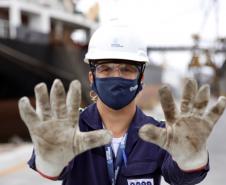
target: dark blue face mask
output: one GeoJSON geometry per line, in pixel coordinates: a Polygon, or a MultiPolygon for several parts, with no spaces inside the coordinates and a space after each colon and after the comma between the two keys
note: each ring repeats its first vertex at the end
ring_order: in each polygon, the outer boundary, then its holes
{"type": "Polygon", "coordinates": [[[138,79],[132,80],[126,79],[119,77],[98,78],[96,78],[95,76],[95,81],[92,85],[92,90],[94,90],[102,101],[104,103],[109,107],[113,109],[118,110],[124,107],[130,103],[135,98],[137,94],[142,88],[141,84],[138,83],[138,79]]]}

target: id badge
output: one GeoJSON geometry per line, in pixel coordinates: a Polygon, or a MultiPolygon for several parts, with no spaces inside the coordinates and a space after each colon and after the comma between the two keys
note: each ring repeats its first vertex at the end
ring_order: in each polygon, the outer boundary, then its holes
{"type": "Polygon", "coordinates": [[[154,185],[152,183],[152,179],[127,179],[128,185],[154,185]]]}

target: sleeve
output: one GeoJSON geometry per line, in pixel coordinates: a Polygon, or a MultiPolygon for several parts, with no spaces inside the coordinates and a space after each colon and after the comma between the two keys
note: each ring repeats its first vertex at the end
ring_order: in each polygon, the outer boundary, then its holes
{"type": "Polygon", "coordinates": [[[202,169],[198,169],[190,172],[185,172],[180,169],[175,161],[174,161],[169,153],[166,153],[161,169],[162,174],[166,182],[173,185],[182,185],[180,184],[187,185],[192,185],[200,183],[206,176],[208,171],[209,171],[209,163],[204,167],[202,169]]]}

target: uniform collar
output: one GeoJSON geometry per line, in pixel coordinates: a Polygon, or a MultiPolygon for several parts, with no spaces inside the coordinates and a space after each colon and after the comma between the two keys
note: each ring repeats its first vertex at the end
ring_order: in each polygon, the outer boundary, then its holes
{"type": "Polygon", "coordinates": [[[80,118],[81,116],[81,118],[90,128],[94,130],[101,129],[103,128],[102,121],[98,110],[96,104],[92,104],[90,105],[82,112],[80,118]]]}
{"type": "MultiPolygon", "coordinates": [[[[126,145],[126,153],[128,154],[132,151],[133,147],[139,138],[138,133],[139,128],[146,123],[148,123],[148,117],[142,112],[140,108],[139,109],[137,106],[136,111],[129,128],[128,133],[126,145]]],[[[103,127],[101,118],[97,108],[96,104],[92,104],[86,108],[81,114],[81,116],[84,121],[90,128],[94,130],[98,129],[102,129],[103,127]]]]}
{"type": "Polygon", "coordinates": [[[138,135],[138,130],[139,132],[140,127],[146,123],[148,123],[147,116],[145,115],[144,114],[141,110],[141,109],[137,107],[136,110],[136,112],[132,121],[129,128],[128,133],[126,145],[126,154],[129,155],[129,154],[132,150],[138,140],[139,139],[140,139],[138,135]]]}
{"type": "MultiPolygon", "coordinates": [[[[81,114],[81,116],[82,118],[89,127],[95,130],[98,129],[102,129],[103,127],[102,125],[102,121],[98,110],[96,104],[90,104],[81,114]]],[[[132,129],[136,129],[140,128],[143,124],[142,122],[147,119],[147,116],[142,112],[140,108],[137,107],[136,110],[134,117],[131,122],[129,130],[132,129]]]]}

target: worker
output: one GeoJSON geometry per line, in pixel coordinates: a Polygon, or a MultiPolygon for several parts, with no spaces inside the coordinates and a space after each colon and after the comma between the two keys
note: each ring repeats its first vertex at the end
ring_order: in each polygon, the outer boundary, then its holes
{"type": "Polygon", "coordinates": [[[164,85],[159,91],[161,103],[165,117],[165,121],[158,121],[154,118],[146,115],[137,107],[135,99],[142,88],[145,65],[149,62],[146,50],[146,46],[134,30],[123,24],[107,24],[100,27],[95,31],[90,40],[88,51],[85,57],[85,62],[91,67],[88,76],[92,89],[92,96],[96,101],[80,112],[81,90],[81,84],[76,80],[71,82],[68,92],[65,92],[62,82],[58,79],[53,82],[49,97],[46,84],[42,83],[35,86],[36,106],[36,111],[31,105],[28,98],[24,97],[19,100],[19,109],[21,117],[28,128],[34,147],[34,152],[28,163],[35,170],[48,179],[57,180],[62,180],[64,185],[160,185],[162,176],[168,184],[180,185],[192,185],[197,184],[205,178],[209,169],[209,162],[208,151],[206,146],[207,140],[214,126],[226,107],[226,98],[220,97],[214,106],[206,111],[206,107],[210,97],[209,86],[204,85],[198,89],[196,81],[189,79],[184,87],[181,100],[180,112],[176,107],[170,89],[164,85]]]}

